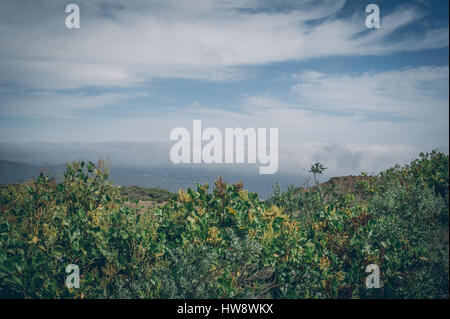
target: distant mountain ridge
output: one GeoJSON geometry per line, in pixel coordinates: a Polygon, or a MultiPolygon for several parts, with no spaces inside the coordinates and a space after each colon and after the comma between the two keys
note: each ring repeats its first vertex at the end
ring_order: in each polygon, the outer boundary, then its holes
{"type": "MultiPolygon", "coordinates": [[[[128,186],[135,185],[145,187],[152,187],[164,189],[170,189],[175,192],[176,185],[179,184],[179,188],[183,188],[183,185],[188,185],[192,181],[188,178],[181,176],[172,176],[159,172],[135,169],[127,169],[116,167],[111,167],[111,179],[115,184],[128,186]]],[[[40,172],[45,172],[54,177],[59,181],[62,180],[66,165],[67,164],[49,165],[44,164],[41,166],[33,165],[25,163],[1,160],[0,161],[0,184],[23,183],[37,177],[40,172]]]]}
{"type": "MultiPolygon", "coordinates": [[[[25,163],[0,160],[0,184],[22,183],[26,182],[35,177],[38,176],[40,172],[44,170],[44,165],[41,167],[25,163]]],[[[53,176],[57,176],[58,171],[63,171],[65,166],[59,165],[49,166],[47,169],[48,173],[53,176]]]]}
{"type": "MultiPolygon", "coordinates": [[[[212,186],[217,176],[223,176],[226,183],[234,183],[240,181],[244,182],[244,187],[250,191],[258,193],[261,198],[267,198],[273,194],[272,185],[278,182],[284,187],[291,184],[300,185],[303,181],[302,176],[294,175],[269,175],[249,174],[245,175],[224,170],[209,170],[200,168],[172,167],[148,168],[136,168],[115,166],[113,164],[110,170],[111,175],[111,179],[116,185],[125,186],[137,186],[147,188],[157,188],[172,192],[176,192],[180,189],[186,189],[190,187],[195,187],[197,183],[201,184],[208,183],[212,186]]],[[[57,181],[61,181],[67,164],[47,165],[44,163],[40,165],[4,160],[0,160],[0,184],[23,183],[37,177],[42,170],[57,179],[57,181]]]]}

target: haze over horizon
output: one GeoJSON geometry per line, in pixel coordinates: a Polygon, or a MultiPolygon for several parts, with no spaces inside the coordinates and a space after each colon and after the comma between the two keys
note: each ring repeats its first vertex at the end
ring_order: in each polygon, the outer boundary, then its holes
{"type": "MultiPolygon", "coordinates": [[[[169,155],[171,130],[179,126],[192,130],[193,119],[201,119],[204,127],[229,128],[279,128],[279,171],[272,177],[291,176],[285,182],[303,177],[313,162],[320,161],[327,167],[326,176],[356,175],[363,171],[374,174],[397,163],[403,164],[434,148],[449,153],[449,136],[448,1],[346,1],[342,0],[298,1],[285,0],[274,3],[264,0],[170,1],[73,1],[80,6],[81,28],[69,30],[64,26],[66,1],[20,1],[4,0],[0,7],[0,159],[35,164],[47,162],[55,165],[74,160],[108,158],[118,167],[163,170],[173,167],[169,155]],[[365,6],[375,2],[381,11],[381,29],[367,29],[365,6]]],[[[258,180],[258,164],[253,165],[201,166],[206,173],[224,172],[258,180]]],[[[184,164],[175,169],[193,168],[184,164]]]]}

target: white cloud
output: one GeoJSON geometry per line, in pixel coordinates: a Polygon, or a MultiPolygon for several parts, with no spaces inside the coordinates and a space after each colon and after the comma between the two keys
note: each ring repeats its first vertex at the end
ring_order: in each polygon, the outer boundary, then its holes
{"type": "Polygon", "coordinates": [[[401,144],[393,145],[367,144],[341,144],[321,142],[323,143],[314,142],[297,145],[293,144],[287,145],[283,145],[280,160],[280,168],[287,172],[301,172],[306,173],[310,165],[318,161],[322,163],[327,167],[326,176],[353,175],[358,175],[362,172],[366,172],[370,174],[375,174],[383,170],[396,164],[405,164],[418,157],[418,154],[425,150],[401,144]]]}
{"type": "Polygon", "coordinates": [[[448,114],[448,99],[449,71],[448,66],[441,67],[425,66],[426,67],[411,68],[381,72],[368,72],[361,74],[325,74],[312,71],[308,71],[292,76],[298,82],[292,87],[291,92],[302,106],[328,111],[349,112],[355,112],[360,115],[366,112],[394,115],[417,120],[437,119],[448,114]]]}
{"type": "Polygon", "coordinates": [[[274,96],[267,94],[246,96],[233,110],[215,109],[196,103],[186,106],[181,105],[153,110],[128,112],[122,117],[107,116],[77,119],[77,112],[96,107],[105,107],[119,103],[131,106],[132,99],[146,94],[139,91],[132,93],[107,93],[94,96],[48,93],[34,93],[9,100],[4,99],[0,114],[4,116],[39,116],[47,118],[65,116],[66,120],[56,121],[49,127],[45,121],[39,121],[18,127],[6,124],[0,128],[1,141],[26,141],[32,139],[51,142],[128,141],[140,141],[167,142],[171,130],[176,127],[192,128],[192,119],[201,119],[205,127],[215,127],[222,129],[229,127],[278,127],[280,143],[295,144],[309,143],[313,141],[342,144],[410,145],[418,148],[448,146],[448,67],[419,67],[405,69],[349,75],[343,74],[327,74],[311,71],[295,74],[290,96],[274,96]]]}
{"type": "Polygon", "coordinates": [[[138,91],[131,93],[122,93],[118,92],[114,93],[109,92],[93,95],[88,95],[80,93],[58,93],[46,91],[38,91],[27,93],[20,93],[13,96],[1,98],[0,116],[7,117],[35,117],[61,119],[68,118],[77,118],[76,113],[80,111],[117,105],[138,97],[142,97],[148,95],[144,92],[138,91]]]}
{"type": "MultiPolygon", "coordinates": [[[[280,171],[289,172],[306,167],[316,160],[324,161],[331,174],[356,174],[363,170],[373,172],[416,157],[418,152],[448,145],[448,67],[429,66],[359,74],[329,74],[310,70],[293,75],[294,82],[288,95],[283,97],[266,94],[245,96],[239,107],[240,112],[214,109],[197,104],[137,113],[136,109],[122,117],[77,117],[77,112],[121,104],[125,105],[147,94],[139,85],[155,77],[171,77],[220,81],[241,79],[247,76],[247,66],[339,55],[384,55],[399,51],[408,51],[444,47],[448,46],[448,27],[432,29],[420,34],[408,32],[391,42],[390,35],[423,17],[423,12],[411,7],[383,14],[381,30],[365,30],[363,13],[350,19],[336,18],[345,1],[286,1],[290,10],[274,10],[269,13],[258,12],[259,6],[270,6],[270,1],[133,1],[121,9],[120,1],[80,1],[82,17],[80,30],[67,30],[64,26],[64,6],[48,1],[26,1],[26,6],[12,1],[0,1],[0,83],[46,89],[16,94],[5,92],[0,105],[0,117],[41,117],[18,125],[13,121],[4,121],[0,127],[0,142],[46,141],[51,142],[89,142],[120,141],[128,143],[111,144],[103,149],[126,163],[132,159],[141,166],[151,160],[161,165],[167,164],[169,154],[164,147],[155,148],[141,144],[131,144],[126,141],[168,142],[170,130],[180,126],[191,129],[193,119],[201,119],[204,127],[278,127],[280,135],[280,171]],[[59,89],[73,89],[92,85],[135,89],[87,96],[76,91],[54,92],[59,89]],[[306,5],[310,10],[299,10],[306,5]]],[[[77,154],[89,154],[104,151],[97,143],[83,149],[82,145],[65,154],[70,161],[77,154]]],[[[29,154],[39,153],[37,145],[29,154]]],[[[52,153],[62,152],[58,147],[52,153]]]]}
{"type": "MultiPolygon", "coordinates": [[[[242,175],[244,179],[250,176],[258,176],[258,164],[234,165],[217,164],[211,165],[174,165],[170,162],[169,155],[171,144],[166,143],[132,142],[105,142],[101,143],[0,143],[2,154],[1,160],[17,161],[40,165],[45,162],[53,165],[80,159],[96,160],[100,158],[110,159],[115,167],[140,168],[144,169],[155,168],[167,169],[168,167],[188,170],[195,167],[211,174],[218,172],[242,175]]],[[[358,175],[362,172],[375,174],[396,164],[405,164],[418,157],[420,152],[432,151],[432,148],[417,148],[400,144],[396,145],[362,144],[344,144],[311,142],[299,144],[281,144],[279,148],[279,169],[276,176],[307,176],[310,165],[318,161],[324,164],[327,168],[321,181],[333,176],[352,175],[358,175]]],[[[441,151],[448,153],[448,148],[441,148],[441,151]]],[[[304,182],[299,178],[297,184],[304,182]]]]}
{"type": "Polygon", "coordinates": [[[351,19],[336,18],[334,14],[342,8],[344,1],[326,0],[317,2],[305,1],[297,2],[293,1],[281,2],[291,10],[273,10],[267,13],[257,11],[259,6],[266,7],[275,6],[267,1],[170,1],[153,1],[147,2],[133,1],[125,7],[121,2],[80,1],[81,15],[81,30],[67,30],[64,26],[64,7],[52,1],[28,2],[20,6],[12,1],[1,2],[0,17],[3,21],[0,30],[0,82],[47,89],[75,88],[92,85],[111,86],[132,86],[155,77],[173,77],[221,81],[243,78],[246,66],[337,55],[382,55],[396,52],[444,47],[448,45],[448,27],[431,29],[424,33],[405,36],[394,42],[387,41],[393,32],[421,18],[424,14],[415,8],[403,8],[383,14],[383,29],[367,31],[364,25],[364,12],[351,19]],[[308,23],[322,17],[322,22],[312,25],[308,23]]]}

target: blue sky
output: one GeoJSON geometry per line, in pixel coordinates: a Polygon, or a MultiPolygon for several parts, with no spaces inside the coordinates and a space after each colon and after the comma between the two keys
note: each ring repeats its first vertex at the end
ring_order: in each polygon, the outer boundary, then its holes
{"type": "Polygon", "coordinates": [[[191,128],[193,119],[201,119],[205,125],[219,127],[279,127],[281,156],[284,170],[303,165],[319,157],[338,168],[340,162],[326,152],[331,147],[350,156],[388,163],[408,160],[422,151],[438,148],[448,151],[448,5],[448,1],[435,0],[411,1],[378,0],[364,1],[325,0],[269,1],[261,0],[169,1],[72,1],[81,7],[81,29],[68,31],[64,26],[66,1],[5,1],[0,3],[0,143],[28,142],[83,143],[117,141],[169,142],[169,132],[177,126],[191,128]],[[381,10],[381,29],[365,28],[365,5],[376,3],[381,10]]]}

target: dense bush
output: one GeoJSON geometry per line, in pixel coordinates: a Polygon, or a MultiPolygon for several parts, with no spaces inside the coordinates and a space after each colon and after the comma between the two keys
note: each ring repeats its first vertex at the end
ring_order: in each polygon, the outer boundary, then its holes
{"type": "Polygon", "coordinates": [[[131,201],[140,201],[138,200],[147,201],[152,201],[160,203],[167,201],[173,198],[174,194],[166,190],[155,188],[147,188],[135,186],[120,186],[120,195],[126,199],[128,199],[131,201]]]}
{"type": "Polygon", "coordinates": [[[108,170],[101,164],[78,162],[68,165],[61,184],[42,174],[35,180],[22,185],[11,185],[0,190],[0,296],[35,298],[345,298],[449,298],[448,215],[448,156],[434,151],[402,168],[397,166],[381,173],[375,178],[363,179],[354,190],[343,193],[319,185],[302,191],[291,186],[284,194],[276,186],[273,198],[262,202],[256,194],[247,192],[241,184],[227,184],[219,177],[211,191],[207,185],[197,185],[197,189],[180,190],[176,198],[144,211],[125,205],[119,188],[110,183],[108,170]],[[370,264],[378,264],[381,272],[381,288],[366,289],[366,268],[370,264]],[[67,264],[78,264],[81,274],[80,288],[68,289],[65,285],[67,264]]]}

